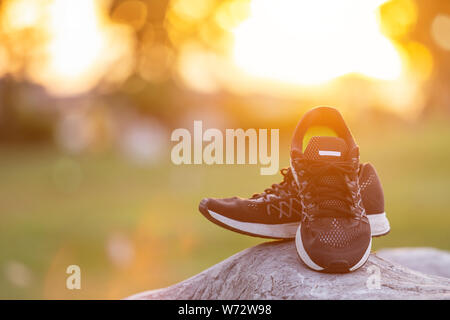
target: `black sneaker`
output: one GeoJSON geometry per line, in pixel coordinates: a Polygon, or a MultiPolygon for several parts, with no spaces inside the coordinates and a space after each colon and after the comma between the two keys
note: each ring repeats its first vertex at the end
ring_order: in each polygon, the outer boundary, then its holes
{"type": "Polygon", "coordinates": [[[301,214],[302,210],[298,196],[298,190],[293,178],[290,168],[285,168],[280,171],[284,178],[282,182],[278,184],[274,184],[269,188],[258,194],[254,194],[251,198],[247,199],[236,197],[222,199],[206,198],[201,201],[199,207],[199,211],[208,219],[216,224],[233,231],[249,235],[267,238],[284,239],[294,238],[301,218],[301,214]]]}
{"type": "Polygon", "coordinates": [[[359,149],[339,112],[333,108],[321,107],[307,112],[298,125],[294,134],[291,150],[291,166],[294,178],[299,188],[299,198],[302,205],[302,219],[296,234],[296,245],[298,254],[304,263],[312,269],[325,272],[347,272],[355,270],[363,265],[369,256],[371,248],[371,228],[363,205],[359,177],[359,149]],[[337,133],[338,137],[312,137],[303,153],[303,141],[304,135],[310,126],[327,126],[337,133]]]}
{"type": "MultiPolygon", "coordinates": [[[[293,182],[292,169],[286,168],[280,170],[284,177],[284,181],[260,194],[255,194],[251,199],[244,199],[236,197],[223,199],[206,198],[201,201],[199,207],[200,212],[208,219],[216,224],[233,231],[253,236],[277,239],[289,239],[294,238],[301,219],[301,209],[298,197],[298,186],[293,182]],[[248,213],[247,207],[257,207],[260,209],[248,213]],[[260,197],[266,197],[266,201],[262,203],[260,197]],[[275,190],[285,190],[280,193],[275,190]],[[270,223],[268,215],[271,216],[270,223]]],[[[372,237],[385,235],[391,230],[384,208],[384,196],[380,181],[374,167],[370,163],[360,164],[359,173],[362,199],[371,227],[372,237]]]]}

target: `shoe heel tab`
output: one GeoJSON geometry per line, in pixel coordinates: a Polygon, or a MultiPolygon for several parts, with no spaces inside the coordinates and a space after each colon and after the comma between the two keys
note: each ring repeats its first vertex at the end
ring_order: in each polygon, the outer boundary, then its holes
{"type": "Polygon", "coordinates": [[[302,153],[303,149],[303,138],[309,128],[313,126],[324,126],[330,128],[336,133],[338,137],[343,138],[347,143],[350,149],[357,146],[351,132],[346,124],[342,114],[335,108],[327,106],[318,106],[305,113],[297,125],[292,138],[291,149],[296,151],[302,153]]]}

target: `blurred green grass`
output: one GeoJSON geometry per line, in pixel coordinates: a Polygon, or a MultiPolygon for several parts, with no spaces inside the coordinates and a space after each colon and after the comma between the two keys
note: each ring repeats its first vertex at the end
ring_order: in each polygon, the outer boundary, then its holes
{"type": "MultiPolygon", "coordinates": [[[[137,292],[170,285],[193,275],[241,250],[266,240],[239,235],[220,228],[203,218],[196,210],[201,197],[249,196],[281,180],[280,176],[259,176],[259,166],[234,165],[212,166],[174,166],[167,160],[165,165],[151,167],[135,166],[116,154],[95,154],[73,157],[61,154],[53,147],[0,147],[0,298],[121,298],[137,292]],[[126,265],[116,264],[108,253],[108,246],[117,234],[134,252],[126,265]],[[65,289],[66,269],[69,264],[78,264],[82,271],[82,290],[69,290],[65,289]],[[15,278],[23,276],[24,271],[10,266],[16,261],[25,267],[27,281],[22,283],[15,278]]],[[[357,128],[354,132],[361,149],[361,161],[371,161],[376,167],[384,185],[387,212],[392,228],[390,235],[374,239],[374,250],[386,247],[413,246],[430,246],[450,250],[449,224],[450,192],[450,127],[447,122],[434,120],[423,124],[383,125],[357,128]]],[[[281,143],[281,167],[288,164],[288,140],[281,143]]]]}

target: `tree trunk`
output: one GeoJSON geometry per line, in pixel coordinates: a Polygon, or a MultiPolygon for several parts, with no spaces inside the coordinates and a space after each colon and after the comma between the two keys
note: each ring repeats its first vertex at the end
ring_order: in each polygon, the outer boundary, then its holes
{"type": "MultiPolygon", "coordinates": [[[[309,269],[299,260],[293,241],[275,241],[265,243],[245,250],[186,280],[166,288],[144,292],[130,297],[127,299],[450,299],[450,279],[414,271],[397,263],[386,260],[373,253],[366,264],[355,272],[344,274],[328,274],[316,272],[309,269]]],[[[422,250],[421,255],[416,259],[410,258],[414,265],[423,272],[428,258],[438,259],[442,270],[450,270],[450,254],[443,251],[431,250],[431,255],[424,254],[423,249],[396,249],[396,260],[416,255],[417,250],[422,250]],[[404,250],[401,255],[399,250],[404,250]],[[420,261],[425,263],[420,266],[420,261]]],[[[383,255],[388,256],[391,250],[383,250],[383,255]]]]}

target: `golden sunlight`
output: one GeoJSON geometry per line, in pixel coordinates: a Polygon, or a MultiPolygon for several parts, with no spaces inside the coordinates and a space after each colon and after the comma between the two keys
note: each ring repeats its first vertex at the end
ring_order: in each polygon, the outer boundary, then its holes
{"type": "Polygon", "coordinates": [[[87,0],[70,1],[66,0],[56,0],[51,7],[51,13],[50,24],[52,35],[52,40],[49,46],[49,50],[51,57],[51,61],[50,66],[55,73],[63,77],[75,77],[79,76],[92,66],[99,54],[103,45],[103,36],[99,26],[95,4],[93,1],[87,0]]]}
{"type": "Polygon", "coordinates": [[[29,43],[28,51],[30,60],[27,64],[26,74],[33,81],[43,85],[51,92],[58,95],[71,95],[85,92],[95,87],[100,81],[111,82],[123,80],[132,72],[133,55],[133,37],[130,28],[122,24],[113,24],[108,16],[109,1],[76,0],[52,0],[42,1],[19,0],[5,2],[3,32],[12,38],[11,45],[15,44],[19,47],[29,43]],[[15,35],[24,35],[27,30],[32,32],[40,39],[37,43],[29,42],[15,35]]]}
{"type": "Polygon", "coordinates": [[[402,60],[394,45],[381,32],[377,17],[377,8],[387,0],[368,0],[364,1],[346,0],[339,1],[331,0],[304,1],[282,0],[278,1],[268,0],[253,0],[249,17],[233,30],[234,37],[233,60],[238,67],[250,75],[292,84],[309,85],[322,84],[341,76],[353,73],[380,80],[396,80],[402,75],[402,60]]]}
{"type": "MultiPolygon", "coordinates": [[[[88,90],[98,83],[101,77],[107,74],[113,61],[120,61],[126,66],[130,59],[131,47],[129,46],[130,40],[123,26],[119,27],[112,25],[106,18],[106,8],[102,7],[100,1],[82,0],[73,1],[69,0],[54,0],[50,8],[49,33],[51,39],[47,47],[49,62],[46,68],[47,79],[43,79],[52,90],[61,93],[76,93],[88,90]]],[[[130,70],[123,70],[127,76],[130,70]]]]}

